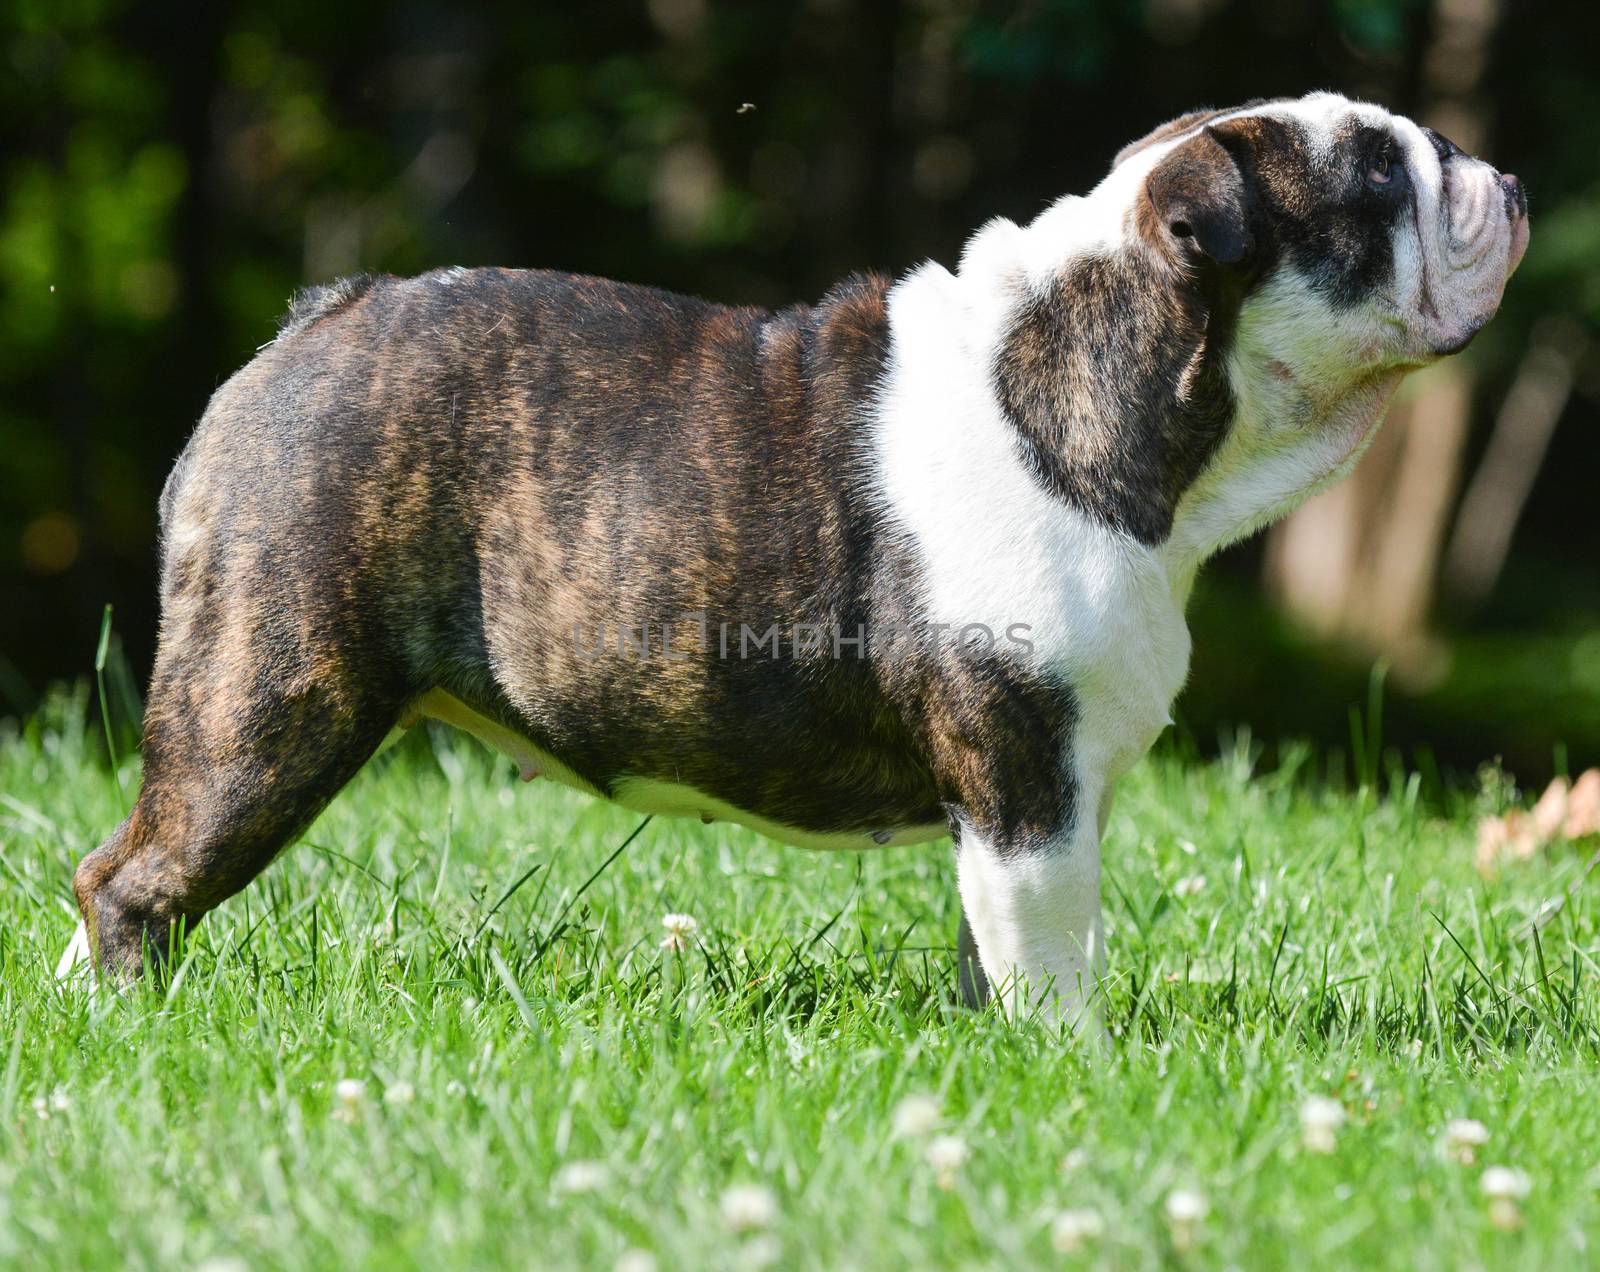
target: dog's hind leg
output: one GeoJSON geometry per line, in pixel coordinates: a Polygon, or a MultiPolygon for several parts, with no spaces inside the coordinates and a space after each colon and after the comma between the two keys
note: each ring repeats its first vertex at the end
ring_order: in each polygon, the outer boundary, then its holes
{"type": "Polygon", "coordinates": [[[300,832],[375,751],[398,714],[400,702],[373,694],[355,676],[282,674],[282,669],[250,669],[213,656],[164,667],[154,686],[146,719],[144,782],[133,811],[104,844],[81,862],[72,880],[97,964],[114,978],[137,975],[146,956],[159,963],[178,929],[188,927],[255,877],[290,839],[300,832]]]}
{"type": "Polygon", "coordinates": [[[115,979],[136,976],[146,956],[159,963],[175,934],[245,886],[305,827],[375,751],[399,716],[407,695],[360,623],[339,619],[295,592],[294,576],[282,574],[249,588],[230,578],[211,588],[205,605],[187,606],[182,591],[166,590],[163,629],[145,720],[143,784],[132,812],[104,844],[81,861],[72,881],[97,965],[115,979]]]}

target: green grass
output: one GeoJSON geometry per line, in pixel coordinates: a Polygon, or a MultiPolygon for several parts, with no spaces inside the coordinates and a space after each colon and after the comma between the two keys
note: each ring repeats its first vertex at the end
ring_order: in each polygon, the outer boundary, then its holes
{"type": "MultiPolygon", "coordinates": [[[[1583,875],[1574,849],[1482,882],[1471,865],[1473,816],[1505,791],[1424,803],[1415,784],[1353,795],[1319,789],[1294,767],[1254,773],[1248,747],[1206,767],[1158,756],[1126,780],[1108,832],[1111,1052],[1088,1057],[1044,1027],[953,1007],[956,910],[949,845],[857,855],[808,855],[723,826],[655,820],[578,896],[640,819],[546,785],[518,786],[508,764],[451,735],[419,736],[375,762],[265,878],[209,919],[171,986],[121,995],[62,992],[50,974],[71,929],[69,870],[116,823],[123,802],[78,699],[0,737],[0,1136],[0,1264],[182,1268],[224,1258],[252,1267],[612,1267],[626,1249],[651,1251],[661,1268],[1108,1267],[1548,1267],[1580,1264],[1600,1234],[1600,1020],[1592,987],[1599,904],[1583,886],[1534,942],[1528,920],[1583,875]],[[912,1094],[931,1094],[971,1156],[941,1184],[922,1134],[894,1136],[894,1109],[912,1094]],[[1533,1181],[1516,1232],[1493,1227],[1479,1183],[1483,1164],[1520,1167],[1533,1181]],[[1297,1111],[1314,1094],[1338,1098],[1350,1115],[1331,1156],[1304,1150],[1297,1111]],[[731,1232],[718,1207],[725,1188],[752,1182],[772,1190],[777,1217],[760,1231],[731,1232]],[[1199,1189],[1211,1207],[1187,1254],[1175,1249],[1162,1204],[1175,1188],[1199,1189]],[[1064,1206],[1098,1211],[1106,1231],[1077,1256],[1053,1251],[1049,1223],[1064,1206]],[[1492,1136],[1473,1167],[1445,1160],[1439,1132],[1456,1116],[1479,1118],[1492,1136]],[[659,949],[663,912],[696,915],[699,944],[683,957],[659,949]],[[601,1163],[599,1187],[567,1188],[571,1162],[601,1163]],[[334,1088],[348,1077],[365,1081],[366,1098],[347,1107],[334,1088]]],[[[123,786],[136,790],[137,758],[124,760],[123,786]]]]}

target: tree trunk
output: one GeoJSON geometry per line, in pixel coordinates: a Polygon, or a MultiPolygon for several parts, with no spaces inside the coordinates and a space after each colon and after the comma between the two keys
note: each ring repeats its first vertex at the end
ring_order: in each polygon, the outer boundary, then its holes
{"type": "Polygon", "coordinates": [[[1500,408],[1487,449],[1464,496],[1445,562],[1445,583],[1455,599],[1471,606],[1488,597],[1504,566],[1513,535],[1546,454],[1552,434],[1570,399],[1580,364],[1588,352],[1589,340],[1577,322],[1565,315],[1546,317],[1535,327],[1513,383],[1500,408]]]}

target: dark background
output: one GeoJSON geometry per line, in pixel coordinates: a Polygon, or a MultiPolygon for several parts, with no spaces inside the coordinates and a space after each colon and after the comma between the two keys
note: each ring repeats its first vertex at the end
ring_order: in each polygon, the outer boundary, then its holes
{"type": "Polygon", "coordinates": [[[12,0],[0,38],[0,711],[25,714],[54,681],[89,673],[107,601],[136,683],[145,677],[154,641],[156,493],[211,391],[268,339],[293,289],[362,269],[409,273],[445,264],[551,265],[764,305],[817,297],[841,274],[867,266],[900,273],[927,256],[954,265],[965,238],[992,215],[1028,220],[1055,197],[1094,185],[1120,145],[1186,108],[1329,87],[1382,102],[1464,139],[1526,182],[1534,214],[1533,246],[1497,321],[1459,363],[1412,394],[1346,500],[1214,563],[1193,606],[1198,653],[1182,725],[1204,749],[1230,721],[1342,747],[1374,665],[1387,668],[1385,736],[1412,757],[1465,768],[1498,753],[1528,776],[1600,758],[1600,583],[1596,570],[1600,303],[1600,6],[1551,0],[1200,0],[969,2],[651,0],[648,4],[222,3],[169,6],[100,0],[12,0]]]}

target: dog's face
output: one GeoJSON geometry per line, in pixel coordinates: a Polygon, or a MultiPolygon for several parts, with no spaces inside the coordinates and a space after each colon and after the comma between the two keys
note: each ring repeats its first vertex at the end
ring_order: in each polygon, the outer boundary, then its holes
{"type": "MultiPolygon", "coordinates": [[[[1391,391],[1405,373],[1463,348],[1492,315],[1529,239],[1526,203],[1520,184],[1436,134],[1378,107],[1319,92],[1309,97],[1185,115],[1122,150],[1105,180],[1085,200],[1065,199],[1028,228],[1028,271],[1033,288],[1061,287],[1085,261],[1120,262],[1124,325],[1146,327],[1147,342],[1116,357],[1166,380],[1181,421],[1128,444],[1131,451],[1165,448],[1170,461],[1163,476],[1174,494],[1169,525],[1199,556],[1265,523],[1349,470],[1376,429],[1391,391]]],[[[1077,380],[1076,402],[1106,394],[1092,375],[1077,380]]]]}
{"type": "Polygon", "coordinates": [[[1414,365],[1460,350],[1493,314],[1529,239],[1525,199],[1519,182],[1403,117],[1330,94],[1185,116],[1120,152],[1112,177],[1129,163],[1149,170],[1136,213],[1141,234],[1188,261],[1232,268],[1279,294],[1298,289],[1306,295],[1302,320],[1361,365],[1414,365]]]}

